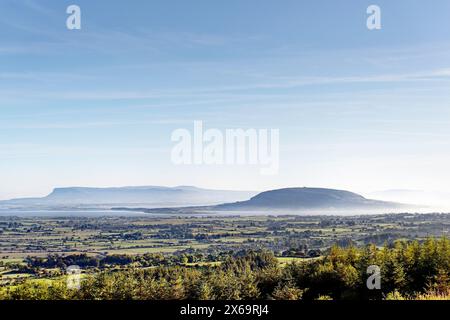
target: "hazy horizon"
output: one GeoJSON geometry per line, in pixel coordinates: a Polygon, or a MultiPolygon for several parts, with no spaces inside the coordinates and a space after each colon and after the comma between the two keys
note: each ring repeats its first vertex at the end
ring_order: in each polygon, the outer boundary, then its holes
{"type": "MultiPolygon", "coordinates": [[[[382,190],[366,193],[362,193],[352,190],[343,190],[358,194],[368,199],[385,201],[398,203],[415,206],[408,209],[401,208],[397,210],[399,212],[410,211],[426,213],[436,211],[450,211],[450,193],[438,191],[417,190],[395,189],[389,190],[382,190]]],[[[25,197],[6,199],[0,199],[0,201],[40,198],[44,198],[51,195],[58,189],[75,189],[79,188],[86,189],[124,189],[128,188],[140,190],[138,188],[166,188],[170,189],[183,188],[192,188],[202,189],[210,191],[224,191],[248,193],[253,193],[253,195],[247,197],[239,196],[229,198],[223,201],[214,201],[215,205],[225,202],[231,202],[247,200],[252,196],[262,192],[275,190],[277,189],[255,190],[221,189],[222,188],[205,188],[201,186],[184,185],[182,186],[168,186],[142,185],[140,186],[77,186],[55,187],[48,193],[37,195],[32,195],[25,197]]],[[[321,189],[324,187],[316,186],[287,186],[278,189],[301,188],[317,188],[321,189]]],[[[162,203],[153,207],[163,207],[168,205],[172,207],[176,207],[183,206],[180,204],[162,203]]],[[[23,208],[33,209],[33,205],[29,206],[25,205],[23,208]]],[[[199,202],[198,205],[207,205],[208,203],[199,202]]],[[[151,202],[158,199],[147,199],[151,202]]],[[[327,188],[325,189],[340,190],[333,188],[327,188]]],[[[68,205],[73,202],[67,202],[68,205]]],[[[127,202],[122,204],[126,206],[127,202]]]]}

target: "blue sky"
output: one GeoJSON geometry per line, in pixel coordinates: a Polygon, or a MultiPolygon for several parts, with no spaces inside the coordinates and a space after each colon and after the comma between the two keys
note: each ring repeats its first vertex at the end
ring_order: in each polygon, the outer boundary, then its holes
{"type": "Polygon", "coordinates": [[[434,190],[450,188],[450,4],[447,0],[427,1],[271,1],[252,0],[204,1],[101,1],[1,0],[0,12],[0,199],[23,196],[40,196],[60,186],[191,185],[215,188],[261,190],[289,186],[319,186],[348,189],[359,192],[401,188],[434,190]],[[274,176],[260,176],[258,168],[243,166],[174,166],[170,160],[171,132],[178,128],[192,128],[194,120],[201,120],[209,128],[275,128],[280,130],[280,172],[274,176]],[[78,4],[82,11],[82,30],[68,31],[65,26],[67,5],[78,4]],[[366,8],[371,4],[380,5],[382,12],[382,30],[370,31],[366,28],[366,8]]]}

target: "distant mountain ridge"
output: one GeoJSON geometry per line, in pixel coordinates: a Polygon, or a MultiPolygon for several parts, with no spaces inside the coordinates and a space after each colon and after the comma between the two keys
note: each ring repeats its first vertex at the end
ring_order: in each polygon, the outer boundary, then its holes
{"type": "Polygon", "coordinates": [[[444,190],[434,191],[421,190],[399,189],[393,189],[389,190],[386,190],[369,193],[367,196],[388,201],[393,201],[410,203],[438,207],[443,207],[448,208],[450,205],[450,192],[444,190]]]}
{"type": "Polygon", "coordinates": [[[89,206],[112,206],[123,205],[130,206],[143,205],[151,207],[160,206],[179,206],[202,205],[211,205],[233,201],[245,200],[258,193],[251,191],[236,191],[204,189],[191,186],[165,187],[157,186],[132,186],[130,187],[96,188],[84,187],[78,187],[56,188],[46,197],[38,198],[31,198],[15,199],[4,201],[0,201],[0,206],[19,207],[66,207],[89,206]]]}

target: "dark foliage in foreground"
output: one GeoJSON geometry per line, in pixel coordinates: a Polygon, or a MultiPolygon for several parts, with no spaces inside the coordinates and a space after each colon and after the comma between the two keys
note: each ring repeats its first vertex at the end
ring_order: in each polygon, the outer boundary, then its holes
{"type": "Polygon", "coordinates": [[[401,299],[405,297],[418,298],[448,298],[450,286],[450,241],[446,239],[437,240],[429,239],[424,242],[397,242],[392,246],[379,249],[372,245],[361,248],[351,247],[347,248],[333,247],[325,257],[298,263],[292,263],[282,266],[270,251],[252,251],[237,255],[231,256],[219,265],[208,264],[196,267],[166,266],[151,268],[129,268],[125,270],[110,270],[83,276],[80,290],[67,289],[65,279],[50,281],[29,281],[14,288],[10,288],[0,293],[0,298],[7,299],[303,299],[307,300],[328,298],[335,299],[373,299],[380,298],[401,299]],[[378,265],[381,270],[381,290],[375,291],[368,290],[366,284],[368,276],[366,268],[371,265],[378,265]]]}

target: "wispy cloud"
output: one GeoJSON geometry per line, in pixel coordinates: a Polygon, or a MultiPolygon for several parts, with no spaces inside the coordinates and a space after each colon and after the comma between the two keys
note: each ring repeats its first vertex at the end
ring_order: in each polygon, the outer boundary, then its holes
{"type": "MultiPolygon", "coordinates": [[[[1,95],[3,98],[8,97],[21,99],[24,95],[29,99],[86,100],[130,100],[164,98],[184,98],[191,97],[208,96],[212,98],[211,94],[229,93],[256,90],[287,89],[307,86],[328,85],[339,85],[357,83],[382,83],[386,84],[393,83],[441,81],[450,81],[450,68],[441,69],[411,73],[384,74],[369,76],[364,75],[329,77],[272,77],[271,81],[251,83],[240,85],[201,87],[186,88],[135,90],[74,90],[42,91],[44,90],[23,92],[23,90],[2,90],[1,95]]],[[[48,73],[44,74],[26,73],[0,73],[0,78],[21,79],[35,80],[43,78],[57,80],[59,77],[68,79],[79,78],[89,79],[89,76],[69,74],[48,73]]]]}

